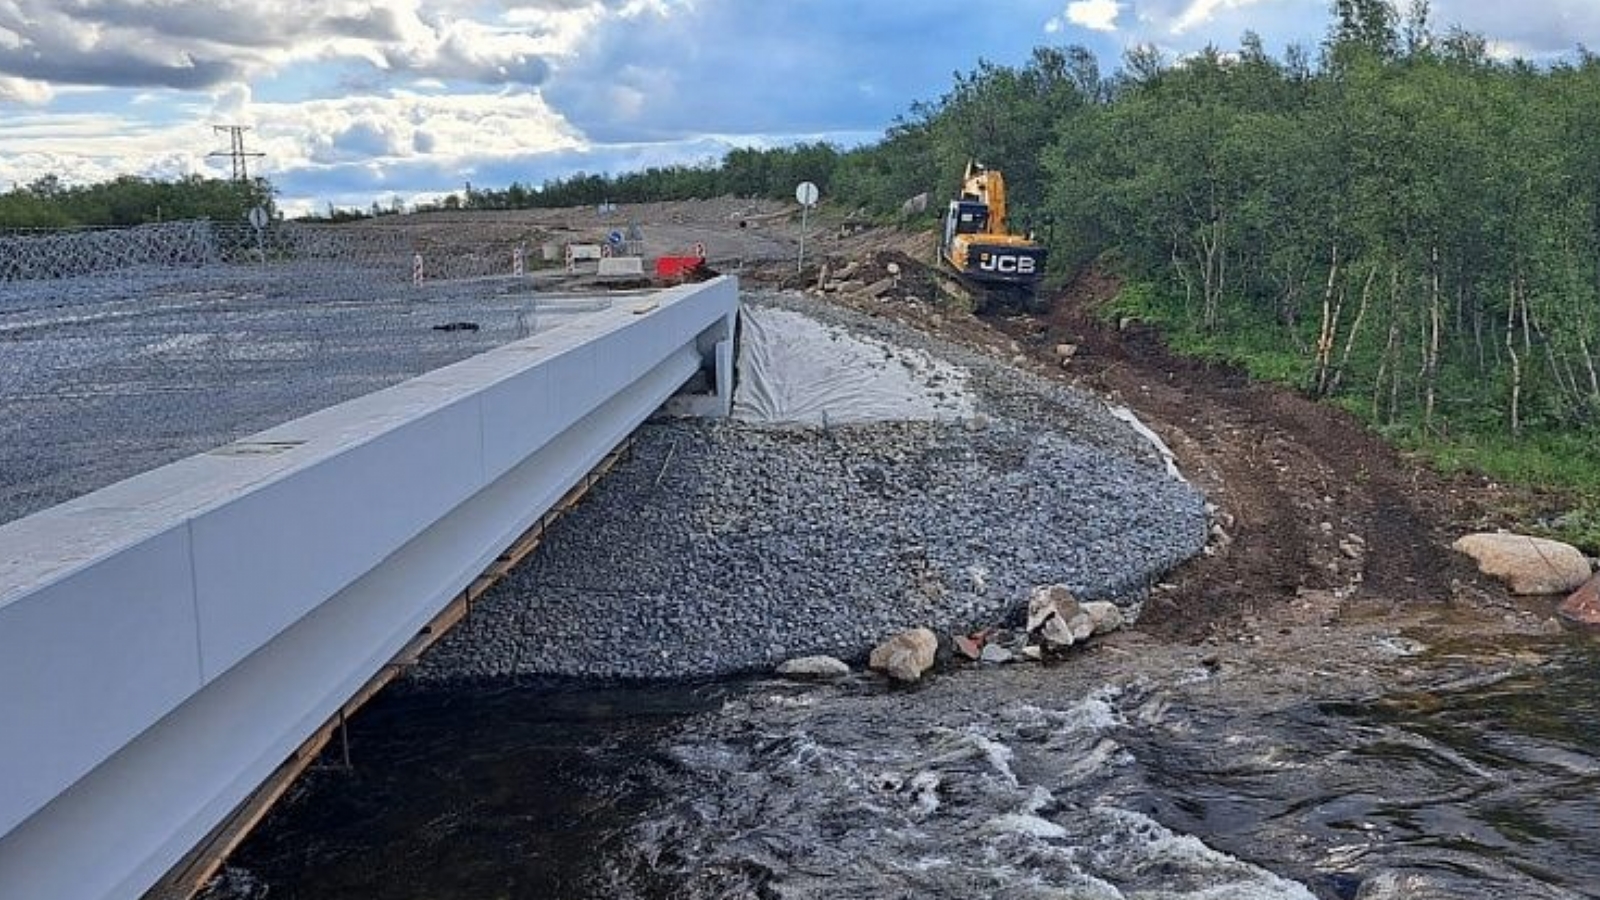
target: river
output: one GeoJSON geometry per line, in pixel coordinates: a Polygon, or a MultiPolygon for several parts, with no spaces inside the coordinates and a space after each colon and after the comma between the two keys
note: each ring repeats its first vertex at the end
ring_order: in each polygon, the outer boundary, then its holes
{"type": "Polygon", "coordinates": [[[1174,646],[1126,632],[1052,666],[948,667],[921,686],[895,690],[871,674],[824,686],[763,679],[649,686],[532,683],[398,689],[377,700],[351,725],[352,768],[316,770],[243,847],[207,899],[727,898],[920,897],[1123,898],[1600,898],[1600,645],[1584,635],[1457,640],[1377,623],[1340,629],[1291,627],[1240,641],[1174,646]]]}

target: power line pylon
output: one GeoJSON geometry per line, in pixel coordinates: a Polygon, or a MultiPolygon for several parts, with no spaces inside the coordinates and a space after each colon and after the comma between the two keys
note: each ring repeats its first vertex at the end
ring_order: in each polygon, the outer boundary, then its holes
{"type": "Polygon", "coordinates": [[[214,132],[227,132],[230,137],[230,149],[214,151],[207,154],[208,158],[226,156],[231,158],[233,181],[243,183],[249,180],[247,162],[248,158],[262,158],[266,155],[261,152],[246,152],[243,133],[251,129],[247,126],[231,125],[213,125],[214,132]]]}

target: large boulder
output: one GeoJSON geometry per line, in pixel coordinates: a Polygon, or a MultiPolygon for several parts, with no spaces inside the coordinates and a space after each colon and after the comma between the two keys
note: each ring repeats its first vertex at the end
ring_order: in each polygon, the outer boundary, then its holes
{"type": "Polygon", "coordinates": [[[1592,575],[1587,558],[1575,548],[1562,542],[1522,535],[1503,533],[1479,533],[1466,536],[1455,542],[1454,548],[1476,559],[1480,571],[1504,582],[1512,593],[1523,595],[1563,594],[1573,591],[1586,582],[1592,575]]]}
{"type": "Polygon", "coordinates": [[[884,672],[896,680],[904,682],[916,682],[934,663],[938,647],[937,636],[928,628],[916,628],[893,636],[876,647],[868,658],[870,668],[884,672]]]}
{"type": "Polygon", "coordinates": [[[1574,622],[1591,627],[1600,627],[1600,575],[1595,575],[1563,602],[1558,609],[1562,616],[1574,622]]]}

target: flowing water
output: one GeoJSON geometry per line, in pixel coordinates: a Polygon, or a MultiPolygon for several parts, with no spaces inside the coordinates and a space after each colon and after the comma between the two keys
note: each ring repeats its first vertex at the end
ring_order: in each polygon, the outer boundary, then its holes
{"type": "Polygon", "coordinates": [[[352,770],[317,771],[244,847],[211,897],[370,898],[827,898],[958,897],[1081,898],[1600,898],[1600,648],[1578,636],[1472,648],[1427,648],[1404,638],[1346,638],[1365,649],[1338,660],[1333,643],[1281,648],[1174,648],[1133,640],[1080,655],[1060,665],[948,671],[911,690],[892,689],[870,676],[823,687],[754,680],[660,687],[504,686],[492,689],[401,690],[380,700],[351,727],[352,770]]]}

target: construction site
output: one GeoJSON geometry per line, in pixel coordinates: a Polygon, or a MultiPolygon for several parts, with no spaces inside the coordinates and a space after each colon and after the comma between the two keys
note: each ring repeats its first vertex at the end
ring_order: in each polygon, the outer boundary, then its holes
{"type": "MultiPolygon", "coordinates": [[[[90,691],[64,705],[106,709],[103,721],[70,723],[9,693],[8,718],[33,725],[3,749],[63,794],[10,797],[0,847],[0,885],[84,886],[84,870],[42,864],[74,839],[96,841],[167,821],[151,788],[129,805],[115,784],[225,784],[171,816],[170,830],[101,860],[109,873],[82,897],[259,897],[836,896],[1090,890],[1111,898],[1170,887],[1274,897],[1406,896],[1405,889],[1460,888],[1439,865],[1529,896],[1584,896],[1586,871],[1560,877],[1546,849],[1505,856],[1409,843],[1388,802],[1511,777],[1545,798],[1551,828],[1583,821],[1590,773],[1540,768],[1555,737],[1531,730],[1536,748],[1485,773],[1448,762],[1493,733],[1435,734],[1392,714],[1444,685],[1530,684],[1577,710],[1584,655],[1542,601],[1510,601],[1447,545],[1460,530],[1492,528],[1508,497],[1498,484],[1426,472],[1335,411],[1226,369],[1173,357],[1147,328],[1097,315],[1116,284],[1092,271],[1024,306],[994,304],[939,266],[951,239],[767,201],[721,199],[610,208],[392,216],[342,225],[177,222],[128,229],[0,235],[0,544],[22,589],[0,594],[10,631],[5,677],[48,694],[71,665],[133,677],[200,647],[195,695],[90,691]],[[1046,654],[1022,617],[1030,590],[1048,584],[1117,608],[1131,627],[1046,654]],[[84,586],[107,558],[148,547],[162,561],[169,534],[187,548],[169,561],[184,590],[127,604],[84,586]],[[939,635],[937,670],[914,689],[892,689],[859,667],[878,641],[921,626],[939,635]],[[1305,776],[1207,816],[1203,805],[1268,760],[1286,760],[1305,776]],[[53,659],[42,600],[107,630],[69,658],[53,659]],[[1342,836],[1359,820],[1396,834],[1372,843],[1361,895],[1341,866],[1342,836]],[[839,658],[850,675],[823,684],[770,679],[780,663],[817,654],[839,658]],[[1410,748],[1408,776],[1380,779],[1363,760],[1396,742],[1410,748]],[[351,625],[426,586],[416,603],[361,643],[351,625]],[[41,757],[37,740],[78,727],[93,733],[70,753],[41,757]],[[290,709],[262,691],[272,684],[317,701],[290,709]],[[169,636],[151,623],[199,615],[169,636]],[[95,744],[120,728],[125,749],[95,744]]],[[[1433,710],[1461,718],[1497,698],[1468,687],[1433,710]]],[[[1450,814],[1486,816],[1469,791],[1450,814]]]]}

